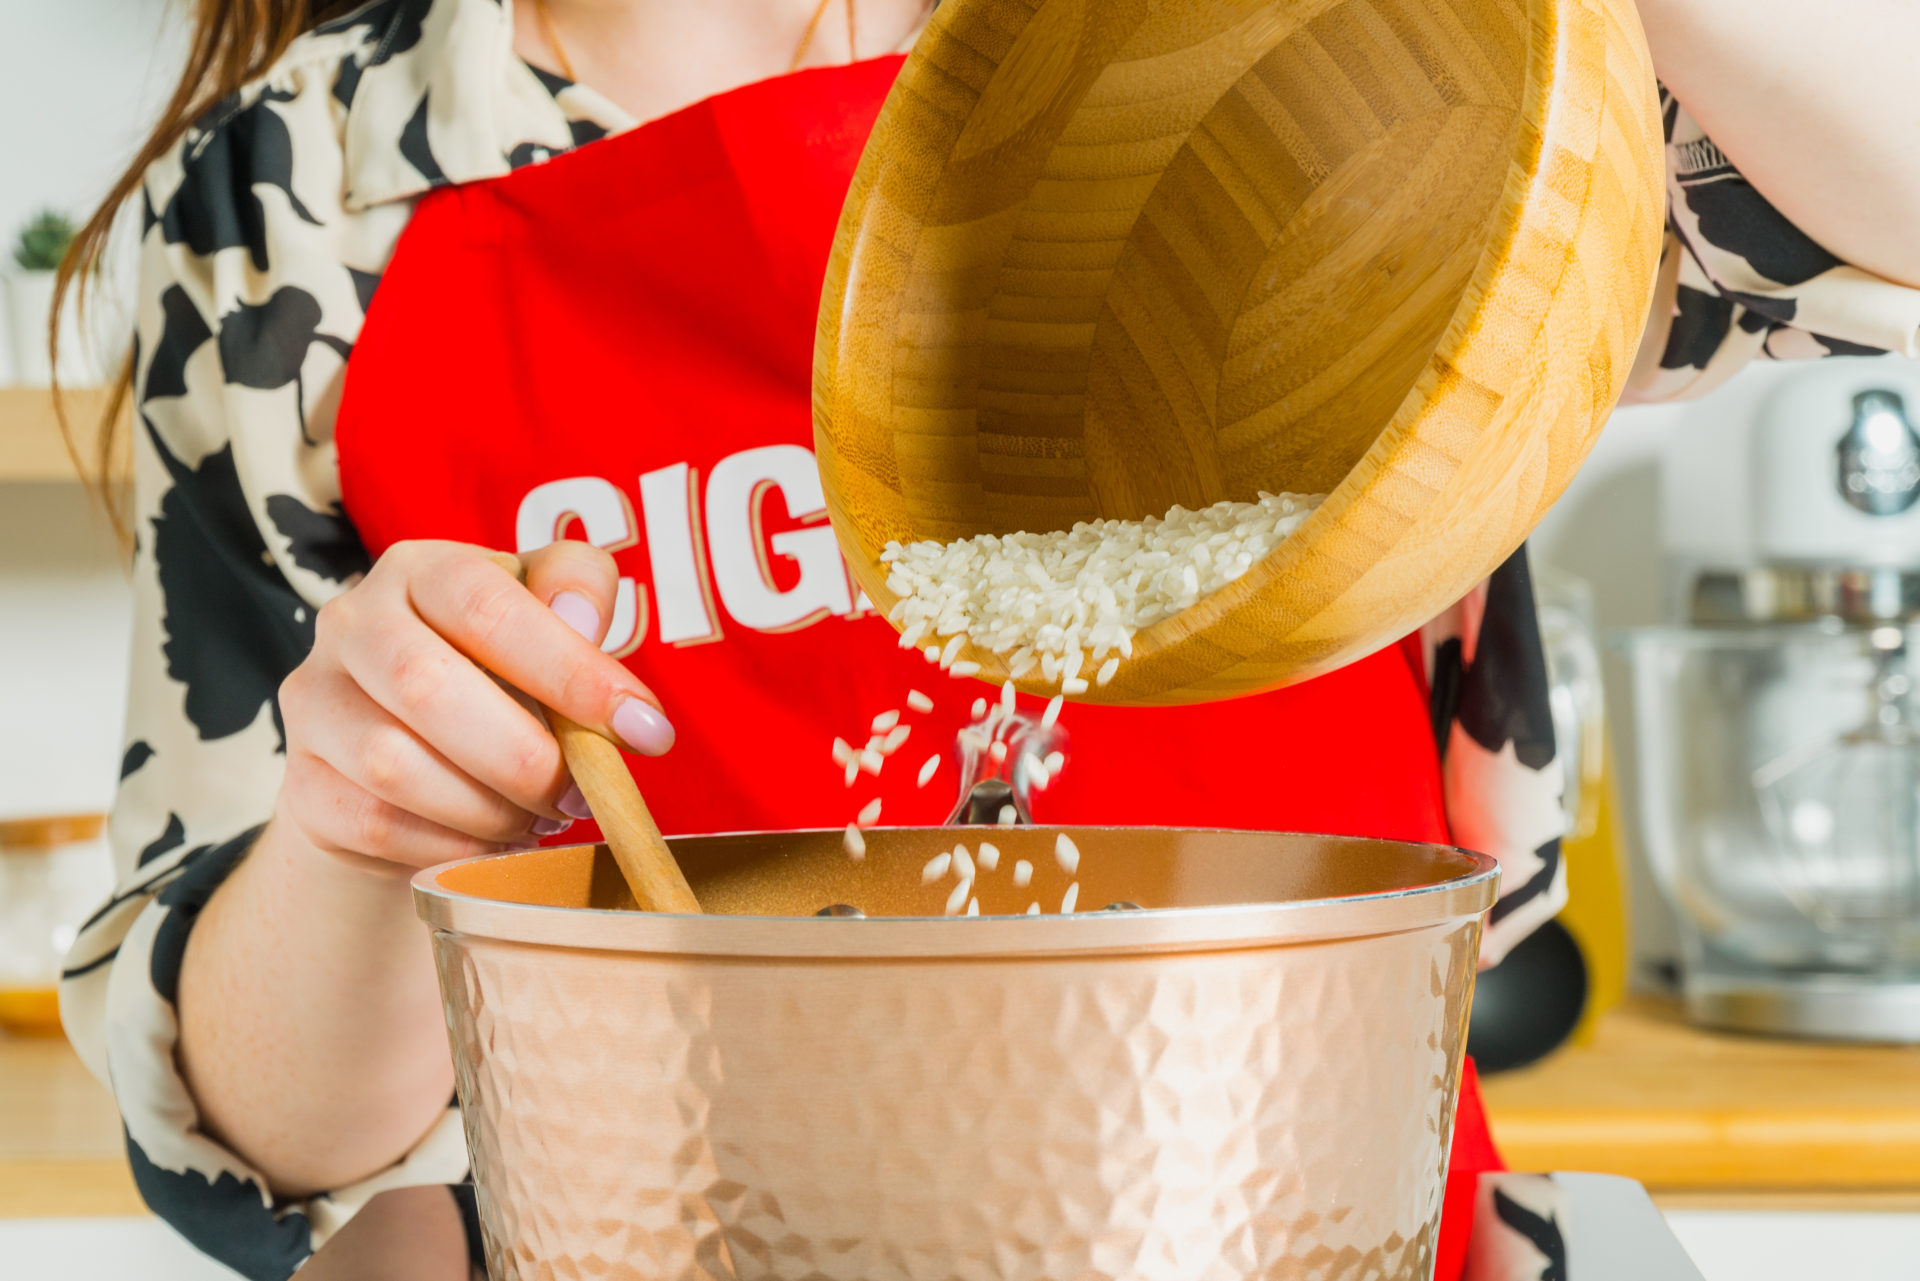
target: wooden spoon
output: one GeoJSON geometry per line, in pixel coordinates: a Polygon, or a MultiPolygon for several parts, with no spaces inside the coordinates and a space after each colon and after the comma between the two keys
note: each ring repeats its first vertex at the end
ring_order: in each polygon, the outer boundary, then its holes
{"type": "MultiPolygon", "coordinates": [[[[625,763],[620,748],[602,734],[581,725],[549,707],[545,712],[574,780],[584,796],[640,911],[701,915],[702,910],[654,820],[625,763]]],[[[490,559],[524,583],[524,567],[516,556],[491,552],[490,559]]]]}

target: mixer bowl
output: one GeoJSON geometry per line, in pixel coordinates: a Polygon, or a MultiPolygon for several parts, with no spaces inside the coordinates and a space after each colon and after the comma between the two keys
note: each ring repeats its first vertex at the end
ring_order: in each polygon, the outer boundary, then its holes
{"type": "MultiPolygon", "coordinates": [[[[880,113],[848,196],[822,292],[813,383],[816,445],[828,511],[854,575],[884,615],[897,602],[878,557],[887,542],[1061,530],[1097,518],[1139,519],[1272,491],[1330,495],[1290,538],[1234,583],[1141,633],[1115,679],[1079,697],[1112,704],[1192,703],[1279,687],[1339,667],[1404,635],[1460,598],[1518,547],[1582,462],[1623,388],[1647,318],[1665,218],[1663,136],[1653,73],[1632,0],[1097,0],[965,0],[939,7],[880,113]]],[[[968,650],[987,680],[1006,676],[1003,656],[968,650]]]]}
{"type": "Polygon", "coordinates": [[[1452,849],[1348,838],[1211,831],[1076,828],[1082,906],[1130,900],[1143,910],[1019,917],[1030,898],[1054,908],[1069,881],[1053,856],[1056,828],[875,829],[863,863],[847,859],[838,831],[678,838],[671,844],[709,916],[634,913],[605,847],[543,849],[448,864],[415,877],[416,903],[432,934],[493,1277],[798,1278],[1201,1281],[1331,1274],[1428,1281],[1483,912],[1493,903],[1497,871],[1489,858],[1452,849]],[[1002,866],[977,878],[983,916],[940,918],[949,882],[922,885],[922,864],[956,842],[997,844],[1002,866]],[[864,908],[866,920],[814,916],[835,902],[864,908]],[[1009,870],[1022,858],[1035,867],[1031,888],[1014,889],[1009,870]]]}

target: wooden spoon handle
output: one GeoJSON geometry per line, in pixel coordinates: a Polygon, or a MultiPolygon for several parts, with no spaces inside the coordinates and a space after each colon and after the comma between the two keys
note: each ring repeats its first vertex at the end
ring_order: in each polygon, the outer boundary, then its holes
{"type": "MultiPolygon", "coordinates": [[[[574,780],[583,794],[638,907],[644,911],[699,915],[702,910],[650,813],[617,746],[607,738],[548,707],[545,712],[574,780]]],[[[524,582],[524,567],[518,558],[504,553],[491,553],[489,558],[524,582]]]]}
{"type": "Polygon", "coordinates": [[[550,709],[546,709],[549,723],[559,742],[575,782],[579,786],[641,911],[699,914],[702,910],[650,813],[617,746],[603,736],[550,709]]]}

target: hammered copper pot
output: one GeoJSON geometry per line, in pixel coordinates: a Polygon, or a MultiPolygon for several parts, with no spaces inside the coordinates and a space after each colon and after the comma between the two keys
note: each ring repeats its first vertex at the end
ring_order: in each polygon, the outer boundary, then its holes
{"type": "Polygon", "coordinates": [[[1069,880],[1054,859],[1056,828],[873,830],[863,863],[846,857],[839,832],[714,836],[672,842],[709,916],[664,916],[621,910],[625,892],[605,847],[547,848],[423,871],[414,882],[418,910],[430,924],[494,1278],[1020,1279],[1428,1278],[1482,917],[1495,892],[1492,861],[1453,849],[1343,838],[1208,831],[1076,829],[1082,909],[1129,899],[1144,909],[1019,916],[1030,900],[1056,909],[1069,880]],[[953,878],[922,886],[922,864],[957,841],[998,845],[1000,867],[978,877],[981,917],[939,917],[953,878]],[[813,916],[833,903],[863,907],[866,920],[813,916]],[[1011,883],[1017,859],[1035,866],[1030,888],[1011,883]]]}

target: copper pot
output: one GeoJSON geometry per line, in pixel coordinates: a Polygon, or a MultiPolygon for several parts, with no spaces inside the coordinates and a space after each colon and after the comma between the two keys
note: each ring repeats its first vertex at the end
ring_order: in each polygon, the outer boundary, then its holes
{"type": "Polygon", "coordinates": [[[1430,1277],[1482,913],[1492,904],[1497,874],[1490,859],[1447,848],[1347,838],[1210,831],[1075,828],[1082,909],[1130,899],[1144,910],[1017,917],[1031,899],[1055,909],[1069,880],[1053,859],[1056,828],[873,830],[863,863],[847,858],[838,832],[684,837],[673,848],[710,916],[665,916],[620,910],[625,890],[604,846],[537,850],[445,865],[415,878],[416,905],[431,927],[493,1276],[511,1278],[1123,1278],[1430,1277]],[[922,886],[922,864],[957,841],[998,845],[1000,869],[978,877],[981,917],[939,917],[952,880],[922,886]],[[866,920],[815,917],[831,904],[859,905],[866,920]],[[1031,888],[1011,884],[1016,859],[1034,864],[1031,888]]]}

